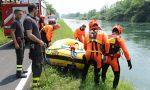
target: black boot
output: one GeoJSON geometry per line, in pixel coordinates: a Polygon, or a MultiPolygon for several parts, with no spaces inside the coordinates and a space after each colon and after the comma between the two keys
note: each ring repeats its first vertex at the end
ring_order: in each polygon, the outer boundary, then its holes
{"type": "Polygon", "coordinates": [[[99,80],[100,74],[99,75],[100,69],[97,69],[96,65],[97,66],[96,64],[94,71],[94,79],[95,85],[98,85],[99,84],[99,80]]]}
{"type": "Polygon", "coordinates": [[[29,72],[27,71],[22,71],[23,74],[24,72],[24,74],[29,72]]]}
{"type": "Polygon", "coordinates": [[[106,77],[101,76],[103,77],[101,77],[103,83],[105,83],[106,77]]]}
{"type": "Polygon", "coordinates": [[[99,75],[95,76],[94,79],[95,85],[98,85],[99,83],[99,75]]]}
{"type": "Polygon", "coordinates": [[[120,71],[116,71],[118,72],[114,72],[114,78],[113,85],[113,89],[116,90],[119,82],[120,75],[120,71]]]}
{"type": "Polygon", "coordinates": [[[19,78],[26,78],[28,76],[24,74],[20,71],[17,71],[16,77],[19,78]]]}

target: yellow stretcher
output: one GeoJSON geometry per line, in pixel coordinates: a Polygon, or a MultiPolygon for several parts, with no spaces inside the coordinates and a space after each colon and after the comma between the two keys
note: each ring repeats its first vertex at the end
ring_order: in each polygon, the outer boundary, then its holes
{"type": "Polygon", "coordinates": [[[73,66],[77,68],[77,69],[81,69],[82,70],[84,66],[84,60],[83,62],[82,58],[85,53],[85,51],[83,47],[83,43],[80,42],[76,40],[72,39],[68,39],[70,38],[66,39],[59,40],[53,43],[52,46],[49,47],[46,51],[46,55],[48,59],[48,62],[52,65],[57,65],[62,67],[66,67],[73,66]],[[74,45],[75,47],[75,51],[71,51],[70,48],[71,45],[74,45]]]}

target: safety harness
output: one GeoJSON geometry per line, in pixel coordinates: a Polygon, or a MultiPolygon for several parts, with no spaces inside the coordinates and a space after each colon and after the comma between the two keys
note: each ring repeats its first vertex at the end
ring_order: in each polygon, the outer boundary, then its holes
{"type": "Polygon", "coordinates": [[[96,30],[93,31],[90,31],[89,34],[89,41],[87,41],[87,44],[92,43],[92,50],[88,52],[91,52],[91,54],[90,58],[93,59],[94,58],[94,54],[95,52],[98,57],[98,53],[101,53],[101,51],[99,51],[98,47],[99,49],[98,44],[101,44],[102,46],[102,41],[101,41],[97,39],[98,31],[96,30]],[[95,45],[95,49],[94,51],[94,47],[95,45]]]}

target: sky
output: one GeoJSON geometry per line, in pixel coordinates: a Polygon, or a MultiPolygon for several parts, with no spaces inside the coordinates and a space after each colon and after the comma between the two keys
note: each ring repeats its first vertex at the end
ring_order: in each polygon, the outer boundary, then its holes
{"type": "Polygon", "coordinates": [[[118,1],[121,1],[119,0],[45,0],[48,2],[53,5],[53,6],[56,10],[57,12],[61,14],[76,13],[76,12],[85,13],[89,11],[90,10],[95,9],[99,11],[100,9],[106,5],[106,6],[110,6],[111,5],[118,1]]]}

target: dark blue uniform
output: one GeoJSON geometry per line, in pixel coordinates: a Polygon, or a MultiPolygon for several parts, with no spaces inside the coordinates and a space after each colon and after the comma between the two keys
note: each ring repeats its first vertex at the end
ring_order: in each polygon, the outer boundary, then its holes
{"type": "Polygon", "coordinates": [[[15,19],[12,23],[11,25],[11,29],[14,30],[15,30],[15,34],[17,42],[18,43],[20,48],[19,49],[15,49],[16,53],[17,61],[17,69],[16,73],[18,76],[21,75],[23,69],[21,68],[24,66],[22,66],[24,55],[25,46],[24,39],[24,30],[20,21],[15,19]]]}
{"type": "MultiPolygon", "coordinates": [[[[43,58],[42,53],[42,47],[37,43],[30,40],[29,39],[30,44],[30,48],[29,57],[32,61],[32,65],[33,79],[33,85],[36,84],[34,85],[38,85],[39,81],[39,77],[41,76],[42,68],[42,62],[43,58]]],[[[32,30],[32,34],[36,36],[37,38],[41,40],[41,37],[39,31],[38,25],[35,17],[33,17],[29,15],[27,15],[27,17],[25,19],[23,24],[24,26],[25,31],[28,30],[32,30]]]]}

